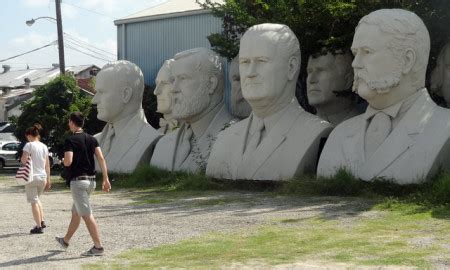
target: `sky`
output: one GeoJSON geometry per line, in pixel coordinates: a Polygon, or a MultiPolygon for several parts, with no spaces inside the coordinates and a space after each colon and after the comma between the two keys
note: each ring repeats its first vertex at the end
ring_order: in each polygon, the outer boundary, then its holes
{"type": "MultiPolygon", "coordinates": [[[[168,0],[62,0],[61,4],[64,39],[65,62],[66,66],[94,64],[101,67],[108,62],[117,60],[117,29],[113,21],[162,3],[168,0]]],[[[2,6],[0,12],[0,66],[7,64],[11,66],[11,70],[19,70],[29,68],[49,68],[54,63],[58,63],[57,31],[56,22],[50,19],[39,19],[31,26],[27,26],[25,22],[30,19],[45,16],[56,18],[55,0],[1,0],[2,6]],[[40,50],[6,61],[1,60],[53,43],[54,44],[40,50]]]]}

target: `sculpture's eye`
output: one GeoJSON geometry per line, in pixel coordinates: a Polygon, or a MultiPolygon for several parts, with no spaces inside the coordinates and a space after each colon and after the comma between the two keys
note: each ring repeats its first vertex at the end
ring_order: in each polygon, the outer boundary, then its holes
{"type": "Polygon", "coordinates": [[[240,59],[239,63],[242,64],[246,64],[250,63],[250,60],[248,59],[240,59]]]}

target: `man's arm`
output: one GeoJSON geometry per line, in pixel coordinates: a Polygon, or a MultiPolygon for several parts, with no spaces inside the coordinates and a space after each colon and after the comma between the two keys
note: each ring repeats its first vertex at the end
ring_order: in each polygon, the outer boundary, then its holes
{"type": "Polygon", "coordinates": [[[95,150],[95,154],[100,167],[102,172],[103,181],[102,186],[102,190],[106,192],[109,192],[111,188],[110,182],[109,181],[107,169],[106,162],[103,155],[100,147],[96,147],[95,150]]]}
{"type": "Polygon", "coordinates": [[[45,186],[45,190],[50,190],[51,188],[51,184],[50,175],[51,177],[50,170],[50,163],[48,155],[47,154],[46,160],[45,169],[47,176],[47,181],[45,186]]]}
{"type": "Polygon", "coordinates": [[[66,151],[64,154],[64,166],[67,167],[71,166],[73,159],[73,152],[71,151],[66,151]]]}

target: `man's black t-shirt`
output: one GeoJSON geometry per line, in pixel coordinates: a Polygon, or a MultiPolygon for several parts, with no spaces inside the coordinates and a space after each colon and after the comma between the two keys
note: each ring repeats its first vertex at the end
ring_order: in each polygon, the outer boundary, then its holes
{"type": "Polygon", "coordinates": [[[70,151],[73,152],[73,159],[72,163],[70,167],[70,178],[74,178],[78,176],[85,175],[95,175],[95,162],[94,160],[95,148],[99,146],[97,140],[92,136],[88,134],[84,133],[75,133],[65,140],[64,148],[64,152],[70,151]]]}

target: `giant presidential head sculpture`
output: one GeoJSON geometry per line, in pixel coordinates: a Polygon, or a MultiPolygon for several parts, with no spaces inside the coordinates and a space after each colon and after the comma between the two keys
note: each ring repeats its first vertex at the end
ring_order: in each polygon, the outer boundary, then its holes
{"type": "Polygon", "coordinates": [[[399,184],[417,183],[432,176],[440,166],[448,167],[448,137],[450,133],[450,114],[444,109],[437,107],[424,87],[426,70],[430,48],[430,39],[428,31],[423,22],[417,15],[409,11],[398,9],[381,9],[373,12],[361,19],[356,29],[351,49],[354,55],[353,65],[354,71],[354,91],[368,102],[369,106],[364,114],[350,119],[337,126],[328,139],[319,162],[318,175],[330,176],[336,173],[339,169],[344,168],[363,180],[370,181],[379,177],[389,179],[399,184]]]}
{"type": "Polygon", "coordinates": [[[279,24],[263,24],[250,27],[241,38],[239,54],[239,65],[242,93],[252,109],[251,116],[231,126],[220,133],[209,158],[206,174],[216,178],[235,179],[270,180],[281,180],[290,178],[299,172],[310,171],[314,169],[317,158],[320,139],[326,137],[330,130],[329,123],[321,120],[317,117],[304,111],[294,97],[297,79],[299,74],[301,61],[300,46],[298,39],[289,27],[279,24]]]}
{"type": "Polygon", "coordinates": [[[98,119],[107,122],[107,124],[101,133],[96,135],[105,157],[108,169],[115,172],[132,172],[138,164],[149,162],[155,143],[160,136],[158,132],[147,123],[142,107],[142,102],[144,87],[144,80],[143,75],[139,67],[132,63],[127,61],[122,60],[106,64],[98,74],[96,78],[96,93],[92,102],[97,105],[98,115],[98,119]]]}
{"type": "Polygon", "coordinates": [[[351,64],[353,59],[349,52],[344,53],[340,52],[333,53],[327,52],[328,53],[315,56],[310,56],[308,61],[307,70],[308,74],[307,81],[307,95],[309,104],[315,108],[319,117],[328,121],[335,126],[341,122],[358,114],[354,98],[343,92],[351,89],[353,78],[353,70],[351,64]]]}
{"type": "Polygon", "coordinates": [[[172,117],[184,123],[179,129],[163,137],[158,143],[150,164],[160,168],[175,171],[188,171],[193,172],[205,169],[211,146],[218,132],[231,120],[231,116],[223,106],[224,78],[221,61],[218,55],[206,48],[196,48],[178,53],[174,57],[174,61],[170,63],[170,69],[173,80],[172,91],[173,99],[172,117]]]}
{"type": "Polygon", "coordinates": [[[439,95],[443,97],[448,108],[450,105],[450,41],[442,48],[438,56],[436,66],[431,75],[431,90],[435,92],[439,95]]]}
{"type": "Polygon", "coordinates": [[[229,79],[231,86],[231,103],[230,101],[231,113],[232,115],[239,119],[243,119],[249,116],[251,112],[251,108],[247,101],[244,98],[242,94],[241,83],[239,69],[239,58],[235,57],[230,63],[229,68],[229,79]]]}
{"type": "Polygon", "coordinates": [[[171,59],[165,61],[159,71],[156,77],[155,81],[156,85],[154,93],[157,99],[157,112],[163,114],[163,118],[160,118],[160,131],[165,134],[174,130],[178,125],[178,121],[174,119],[172,115],[173,101],[173,78],[170,69],[170,65],[175,60],[171,59]]]}

